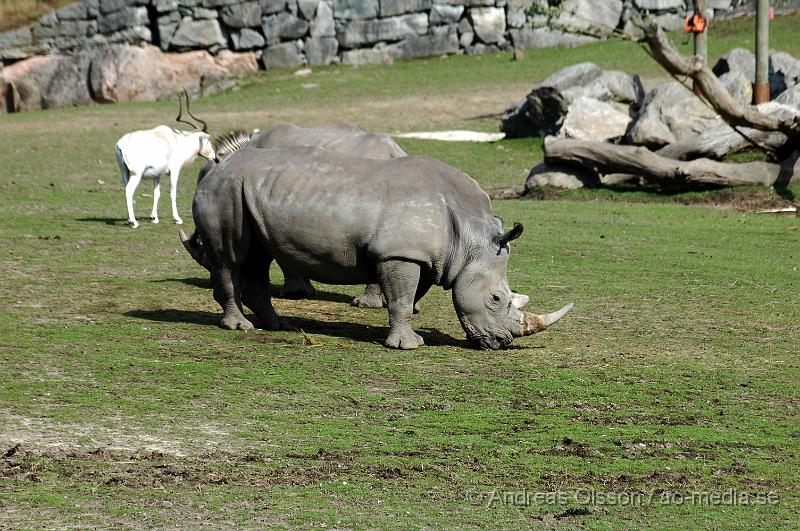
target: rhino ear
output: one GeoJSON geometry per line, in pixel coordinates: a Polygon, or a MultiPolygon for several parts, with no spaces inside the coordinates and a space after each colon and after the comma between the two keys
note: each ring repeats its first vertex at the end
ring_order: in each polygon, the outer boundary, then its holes
{"type": "Polygon", "coordinates": [[[520,237],[523,231],[523,225],[519,223],[515,222],[513,228],[503,234],[499,241],[500,248],[506,245],[510,242],[520,237]]]}

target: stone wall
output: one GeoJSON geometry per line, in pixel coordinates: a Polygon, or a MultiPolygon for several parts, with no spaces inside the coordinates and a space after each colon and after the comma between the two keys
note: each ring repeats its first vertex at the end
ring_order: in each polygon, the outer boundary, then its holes
{"type": "MultiPolygon", "coordinates": [[[[224,49],[256,52],[263,68],[339,63],[354,64],[385,62],[393,59],[459,53],[477,54],[514,48],[521,49],[554,46],[572,46],[607,37],[615,28],[632,30],[628,20],[634,12],[646,10],[654,14],[668,27],[680,24],[688,3],[683,0],[84,0],[48,14],[31,26],[0,34],[0,64],[8,64],[37,55],[62,54],[119,44],[152,44],[166,51],[206,50],[214,55],[224,49]]],[[[708,0],[715,16],[727,16],[752,11],[756,0],[708,0]]],[[[772,3],[780,10],[800,9],[800,0],[778,0],[772,3]]]]}

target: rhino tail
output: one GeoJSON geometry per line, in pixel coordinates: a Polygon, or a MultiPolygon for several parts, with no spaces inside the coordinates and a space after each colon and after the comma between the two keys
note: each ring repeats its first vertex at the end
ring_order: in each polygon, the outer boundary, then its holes
{"type": "Polygon", "coordinates": [[[206,269],[209,270],[206,260],[204,249],[199,238],[198,230],[194,231],[191,237],[188,237],[182,229],[178,232],[183,245],[192,257],[202,266],[206,269]]]}

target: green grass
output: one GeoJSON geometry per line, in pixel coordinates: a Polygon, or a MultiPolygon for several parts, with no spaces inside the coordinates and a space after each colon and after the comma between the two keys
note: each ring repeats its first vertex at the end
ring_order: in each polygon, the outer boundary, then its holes
{"type": "MultiPolygon", "coordinates": [[[[66,109],[0,117],[0,498],[0,527],[332,526],[341,527],[706,527],[775,528],[796,526],[800,496],[798,400],[800,315],[796,294],[800,227],[794,217],[767,217],[727,210],[664,204],[711,193],[593,191],[569,193],[554,201],[495,200],[496,214],[527,227],[509,262],[510,286],[531,296],[530,307],[546,311],[575,300],[575,312],[548,332],[515,341],[512,349],[489,353],[467,349],[447,292],[434,288],[413,323],[428,345],[413,353],[385,349],[386,313],[347,305],[360,287],[320,286],[322,297],[308,301],[276,301],[277,310],[305,332],[235,333],[216,328],[219,310],[208,289],[207,274],[184,253],[173,225],[145,223],[136,232],[124,226],[124,201],[113,155],[113,144],[124,131],[173,118],[171,102],[66,109]],[[688,492],[726,493],[732,490],[749,495],[775,493],[776,504],[718,505],[660,502],[688,492]],[[609,503],[585,503],[589,491],[641,497],[642,507],[609,503]],[[563,493],[564,499],[520,504],[501,501],[513,492],[563,493]],[[16,441],[22,444],[14,455],[3,456],[16,441]]],[[[522,87],[545,75],[527,63],[539,54],[531,52],[521,64],[500,57],[452,58],[424,70],[425,61],[359,69],[321,69],[310,77],[320,88],[305,90],[290,72],[269,72],[242,90],[199,100],[196,107],[218,127],[259,126],[294,117],[303,124],[361,115],[360,124],[378,128],[384,115],[399,130],[459,127],[490,129],[491,119],[471,120],[470,110],[422,119],[399,98],[411,73],[428,73],[418,84],[420,102],[438,95],[437,83],[456,96],[505,87],[506,74],[522,87]],[[364,108],[361,98],[371,71],[373,89],[364,108]]],[[[513,189],[541,156],[540,139],[474,145],[402,141],[409,152],[433,154],[471,173],[489,190],[513,189]]],[[[620,42],[552,54],[561,61],[618,53],[620,42]]],[[[179,208],[188,226],[196,162],[180,182],[179,208]]],[[[137,194],[139,216],[149,211],[146,183],[137,194]]],[[[162,220],[169,207],[162,197],[162,220]]]]}

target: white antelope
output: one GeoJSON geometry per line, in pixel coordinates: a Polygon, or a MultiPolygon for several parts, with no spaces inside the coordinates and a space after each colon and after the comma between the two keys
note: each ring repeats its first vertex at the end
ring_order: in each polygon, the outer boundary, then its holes
{"type": "Polygon", "coordinates": [[[151,220],[154,224],[159,222],[157,207],[160,195],[160,177],[167,173],[170,175],[170,193],[173,221],[177,224],[184,223],[178,213],[176,202],[177,185],[181,169],[185,164],[189,163],[198,155],[210,160],[215,160],[215,152],[208,133],[206,123],[190,113],[188,95],[186,95],[186,105],[189,116],[203,125],[202,130],[197,130],[198,126],[182,119],[182,103],[179,95],[179,114],[175,120],[195,127],[196,131],[182,131],[163,125],[150,130],[135,131],[124,135],[116,144],[116,156],[125,188],[129,225],[136,229],[139,225],[135,218],[133,206],[134,193],[142,178],[154,179],[153,204],[151,220]]]}

